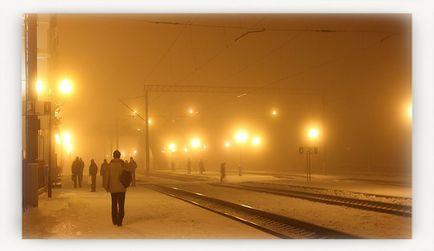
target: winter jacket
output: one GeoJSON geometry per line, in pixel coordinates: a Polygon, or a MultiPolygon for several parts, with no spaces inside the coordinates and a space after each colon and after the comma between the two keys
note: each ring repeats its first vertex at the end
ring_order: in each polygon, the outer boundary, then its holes
{"type": "Polygon", "coordinates": [[[137,167],[137,165],[135,161],[133,160],[131,160],[128,165],[128,171],[131,172],[135,172],[135,170],[137,167]]]}
{"type": "Polygon", "coordinates": [[[89,167],[89,174],[90,176],[97,175],[98,171],[98,168],[95,162],[92,162],[89,167]]]}
{"type": "Polygon", "coordinates": [[[110,163],[104,162],[103,163],[101,166],[100,171],[100,175],[103,176],[104,176],[104,174],[109,164],[110,163]]]}
{"type": "Polygon", "coordinates": [[[112,159],[104,173],[103,180],[103,185],[106,191],[108,192],[115,193],[126,192],[126,188],[124,187],[120,181],[120,176],[124,168],[124,162],[120,159],[112,159]]]}
{"type": "Polygon", "coordinates": [[[71,174],[73,175],[77,175],[79,172],[80,165],[79,160],[74,160],[72,164],[71,170],[71,174]]]}

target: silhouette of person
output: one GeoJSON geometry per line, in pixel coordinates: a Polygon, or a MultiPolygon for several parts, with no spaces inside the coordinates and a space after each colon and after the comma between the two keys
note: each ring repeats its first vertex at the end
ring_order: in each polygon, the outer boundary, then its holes
{"type": "Polygon", "coordinates": [[[225,179],[226,175],[225,168],[226,163],[224,161],[222,164],[221,162],[220,171],[220,182],[222,183],[225,179]]]}
{"type": "Polygon", "coordinates": [[[136,182],[135,178],[135,174],[137,166],[137,165],[133,158],[131,157],[130,156],[129,169],[129,170],[132,176],[132,181],[131,186],[135,186],[136,182]]]}
{"type": "Polygon", "coordinates": [[[113,158],[109,164],[105,172],[104,171],[103,181],[104,187],[106,191],[111,193],[112,207],[112,223],[118,226],[122,226],[122,224],[125,213],[124,207],[125,201],[126,188],[122,184],[119,178],[122,172],[125,167],[124,161],[120,159],[121,154],[117,149],[113,153],[113,158]]]}
{"type": "Polygon", "coordinates": [[[80,156],[79,161],[78,169],[77,173],[78,179],[78,185],[80,189],[82,186],[83,174],[84,166],[84,162],[80,156]]]}
{"type": "Polygon", "coordinates": [[[199,162],[199,170],[200,174],[203,174],[204,170],[205,172],[204,164],[202,160],[202,158],[199,162]]]}
{"type": "Polygon", "coordinates": [[[71,169],[71,178],[74,183],[74,188],[77,188],[78,175],[80,163],[79,161],[79,157],[77,156],[75,160],[72,162],[71,169]]]}
{"type": "Polygon", "coordinates": [[[91,192],[95,192],[96,190],[96,176],[98,172],[98,168],[94,160],[95,159],[91,159],[91,163],[89,167],[89,175],[91,179],[91,192]]]}
{"type": "Polygon", "coordinates": [[[191,174],[191,163],[190,159],[188,159],[187,166],[187,173],[190,174],[191,174]]]}

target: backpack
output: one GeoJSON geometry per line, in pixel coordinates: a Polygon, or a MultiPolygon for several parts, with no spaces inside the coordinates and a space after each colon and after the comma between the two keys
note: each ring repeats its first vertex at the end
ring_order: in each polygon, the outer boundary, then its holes
{"type": "Polygon", "coordinates": [[[132,181],[132,176],[130,172],[124,169],[121,174],[120,177],[120,181],[125,188],[129,187],[132,181]]]}

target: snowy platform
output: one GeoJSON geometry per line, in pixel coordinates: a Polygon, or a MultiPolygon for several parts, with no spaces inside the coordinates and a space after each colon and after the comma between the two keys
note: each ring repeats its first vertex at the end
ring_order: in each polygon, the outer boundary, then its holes
{"type": "Polygon", "coordinates": [[[85,180],[82,188],[74,189],[70,181],[70,177],[64,177],[63,182],[63,188],[53,190],[53,197],[48,199],[46,193],[41,195],[39,199],[39,207],[26,210],[23,214],[23,238],[58,239],[104,239],[108,238],[119,239],[244,239],[254,238],[259,239],[270,239],[274,237],[258,230],[187,203],[139,186],[129,188],[126,197],[124,225],[120,228],[111,224],[111,203],[110,194],[105,192],[101,186],[101,181],[98,176],[98,183],[97,192],[90,192],[90,187],[85,180]]]}

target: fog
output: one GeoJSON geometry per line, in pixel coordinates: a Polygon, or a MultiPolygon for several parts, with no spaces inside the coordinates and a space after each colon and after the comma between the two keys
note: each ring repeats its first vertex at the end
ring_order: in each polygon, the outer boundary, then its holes
{"type": "MultiPolygon", "coordinates": [[[[299,153],[299,146],[318,146],[318,154],[312,155],[312,173],[347,173],[352,172],[409,176],[411,172],[411,118],[407,115],[411,101],[411,15],[391,15],[316,15],[287,14],[249,15],[75,15],[59,14],[57,18],[57,52],[56,79],[68,78],[72,81],[73,92],[62,99],[60,131],[71,132],[73,148],[69,160],[81,155],[87,167],[92,157],[100,164],[116,147],[124,153],[123,159],[133,155],[138,159],[139,168],[144,168],[144,153],[145,117],[144,85],[160,85],[226,87],[248,87],[246,92],[190,92],[186,91],[163,92],[157,88],[149,93],[151,169],[169,169],[169,160],[174,160],[177,169],[184,168],[189,157],[194,163],[203,158],[206,170],[218,170],[220,162],[227,161],[229,170],[236,170],[242,154],[243,169],[254,171],[283,171],[304,172],[307,155],[299,153]],[[258,146],[245,145],[240,148],[234,140],[235,133],[241,129],[247,130],[250,138],[257,135],[262,139],[258,146]],[[184,151],[194,137],[200,138],[206,149],[184,151]],[[317,128],[320,135],[314,140],[308,140],[309,128],[317,128]],[[167,148],[170,143],[176,143],[176,153],[169,153],[167,148]],[[225,141],[231,141],[231,147],[225,148],[225,141]]],[[[43,44],[47,34],[42,22],[38,28],[38,43],[43,44]]],[[[41,57],[38,61],[38,76],[43,78],[46,60],[41,57]]]]}

